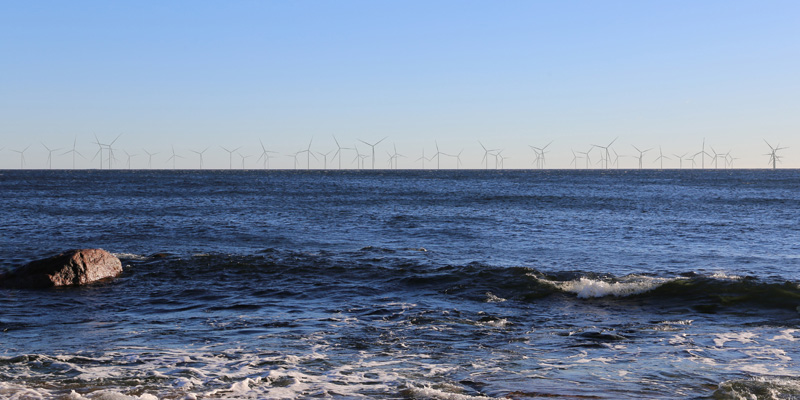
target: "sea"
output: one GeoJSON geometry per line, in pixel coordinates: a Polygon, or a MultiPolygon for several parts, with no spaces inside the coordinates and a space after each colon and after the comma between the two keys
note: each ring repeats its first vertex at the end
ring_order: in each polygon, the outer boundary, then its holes
{"type": "Polygon", "coordinates": [[[0,289],[0,399],[443,399],[800,399],[800,170],[405,170],[362,171],[188,170],[0,170],[0,271],[75,248],[103,248],[121,258],[124,270],[119,277],[86,286],[40,290],[0,289]]]}

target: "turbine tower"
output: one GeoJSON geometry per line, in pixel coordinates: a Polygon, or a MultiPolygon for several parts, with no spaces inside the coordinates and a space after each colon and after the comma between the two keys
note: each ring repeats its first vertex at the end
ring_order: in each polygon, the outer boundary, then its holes
{"type": "Polygon", "coordinates": [[[263,164],[263,168],[266,169],[269,167],[269,160],[271,157],[269,153],[276,153],[278,152],[270,151],[266,150],[266,149],[262,141],[259,139],[260,144],[262,149],[262,152],[257,161],[261,160],[263,158],[264,160],[263,164]]]}
{"type": "Polygon", "coordinates": [[[20,169],[22,169],[24,168],[25,160],[24,153],[29,149],[30,145],[25,148],[26,149],[20,150],[10,150],[12,151],[20,154],[20,159],[21,163],[20,165],[20,169]]]}
{"type": "Polygon", "coordinates": [[[608,145],[604,146],[596,145],[594,144],[591,146],[603,149],[605,153],[605,158],[604,156],[605,164],[605,169],[608,169],[608,165],[610,158],[610,154],[609,150],[613,144],[618,138],[617,136],[616,138],[611,141],[608,145]]]}
{"type": "Polygon", "coordinates": [[[639,153],[638,159],[639,167],[640,171],[643,167],[643,161],[642,163],[643,158],[643,154],[653,149],[651,148],[645,150],[641,150],[635,146],[633,146],[639,153]]]}
{"type": "Polygon", "coordinates": [[[144,149],[143,150],[148,156],[148,169],[152,169],[152,159],[155,155],[159,154],[159,152],[151,153],[148,150],[144,149]]]}
{"type": "Polygon", "coordinates": [[[85,158],[81,153],[76,150],[77,136],[74,139],[74,141],[72,149],[61,154],[64,155],[72,153],[72,168],[74,171],[75,167],[75,156],[76,154],[80,156],[85,159],[85,158]]]}
{"type": "Polygon", "coordinates": [[[372,147],[372,168],[374,171],[375,167],[375,146],[376,146],[388,137],[385,137],[373,144],[371,144],[363,140],[359,139],[359,141],[372,147]]]}
{"type": "Polygon", "coordinates": [[[55,151],[61,150],[61,148],[53,149],[51,149],[43,143],[42,144],[48,152],[47,162],[48,166],[48,169],[52,169],[52,153],[55,151]]]}
{"type": "Polygon", "coordinates": [[[222,146],[220,146],[222,149],[229,153],[229,169],[232,169],[232,154],[241,148],[241,146],[234,149],[230,150],[222,146]]]}
{"type": "Polygon", "coordinates": [[[658,157],[653,161],[656,162],[660,161],[660,167],[659,169],[663,170],[663,160],[666,159],[671,159],[668,157],[663,155],[662,149],[660,145],[659,148],[659,157],[658,157]]]}
{"type": "Polygon", "coordinates": [[[168,162],[171,160],[172,160],[173,166],[172,170],[176,169],[176,159],[179,158],[184,158],[181,156],[176,154],[175,151],[174,146],[172,146],[172,156],[168,158],[166,162],[168,162]]]}
{"type": "Polygon", "coordinates": [[[199,169],[202,170],[203,168],[203,155],[208,149],[208,147],[201,151],[198,151],[190,149],[190,151],[198,155],[199,157],[199,169]]]}
{"type": "Polygon", "coordinates": [[[770,157],[769,162],[772,166],[773,170],[777,169],[776,168],[777,162],[779,162],[781,157],[777,155],[777,152],[781,150],[787,149],[789,147],[780,147],[780,143],[774,147],[771,145],[765,140],[764,140],[766,144],[767,144],[771,151],[767,154],[770,157]]]}

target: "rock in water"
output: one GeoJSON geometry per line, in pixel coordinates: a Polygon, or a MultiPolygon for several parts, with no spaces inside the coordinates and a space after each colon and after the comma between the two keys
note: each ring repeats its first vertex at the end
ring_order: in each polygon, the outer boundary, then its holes
{"type": "Polygon", "coordinates": [[[68,286],[83,285],[103,279],[118,276],[122,271],[122,266],[120,261],[117,257],[102,249],[81,249],[67,251],[55,256],[31,262],[11,272],[0,278],[0,286],[19,288],[43,288],[59,286],[68,286]]]}

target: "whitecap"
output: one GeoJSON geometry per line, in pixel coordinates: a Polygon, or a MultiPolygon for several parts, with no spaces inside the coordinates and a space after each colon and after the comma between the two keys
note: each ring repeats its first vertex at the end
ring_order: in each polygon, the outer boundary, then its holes
{"type": "Polygon", "coordinates": [[[577,294],[578,298],[596,298],[609,296],[622,297],[645,293],[663,284],[670,279],[658,278],[637,275],[623,278],[618,281],[610,282],[602,280],[582,277],[576,280],[568,281],[554,281],[542,280],[561,290],[577,294]]]}

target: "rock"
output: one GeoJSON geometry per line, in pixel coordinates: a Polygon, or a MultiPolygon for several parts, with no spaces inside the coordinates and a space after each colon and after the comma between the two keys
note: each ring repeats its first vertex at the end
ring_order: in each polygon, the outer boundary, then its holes
{"type": "Polygon", "coordinates": [[[81,249],[67,251],[55,256],[31,262],[5,275],[0,278],[0,286],[15,288],[40,288],[83,285],[100,280],[117,276],[122,272],[122,266],[120,261],[117,257],[102,249],[81,249]]]}

